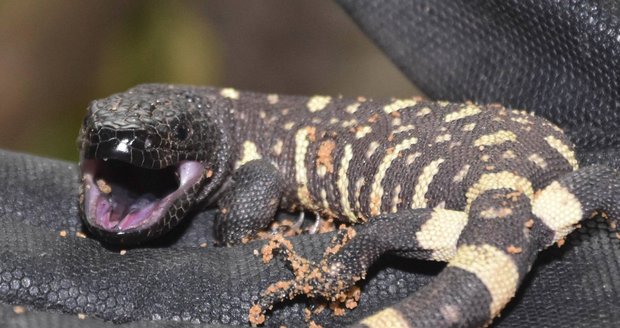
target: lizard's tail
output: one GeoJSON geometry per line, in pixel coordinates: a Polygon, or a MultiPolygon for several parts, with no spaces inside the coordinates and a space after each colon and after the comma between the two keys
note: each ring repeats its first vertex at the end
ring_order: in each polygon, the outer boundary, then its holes
{"type": "Polygon", "coordinates": [[[610,226],[613,230],[617,230],[620,217],[620,174],[609,167],[598,165],[592,165],[570,173],[547,186],[535,195],[532,205],[532,213],[542,221],[549,229],[549,233],[544,234],[541,241],[544,246],[549,246],[558,241],[562,240],[577,227],[582,220],[591,216],[597,211],[601,212],[609,221],[610,226]]]}

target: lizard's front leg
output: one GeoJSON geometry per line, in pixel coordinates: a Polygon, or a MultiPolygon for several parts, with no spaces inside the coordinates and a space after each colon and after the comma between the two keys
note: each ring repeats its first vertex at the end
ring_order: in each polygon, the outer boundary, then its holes
{"type": "Polygon", "coordinates": [[[273,219],[279,205],[284,185],[281,175],[272,164],[264,160],[253,160],[244,164],[235,171],[228,189],[224,192],[218,203],[219,210],[216,219],[216,229],[219,240],[226,245],[237,244],[254,236],[258,230],[267,226],[273,219]]]}

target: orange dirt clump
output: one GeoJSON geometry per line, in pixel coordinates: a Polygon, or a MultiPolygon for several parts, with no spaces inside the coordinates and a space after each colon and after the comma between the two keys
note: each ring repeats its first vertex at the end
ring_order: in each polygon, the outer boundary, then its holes
{"type": "Polygon", "coordinates": [[[355,300],[351,299],[347,299],[345,303],[345,307],[349,309],[353,309],[357,307],[358,305],[358,304],[355,300]]]}
{"type": "Polygon", "coordinates": [[[100,179],[96,181],[96,183],[100,191],[106,194],[112,193],[111,192],[112,190],[110,185],[105,182],[104,180],[100,179]]]}
{"type": "Polygon", "coordinates": [[[529,219],[529,220],[525,222],[525,227],[529,229],[531,229],[534,225],[534,221],[533,219],[529,219]]]}
{"type": "Polygon", "coordinates": [[[318,324],[317,325],[314,321],[310,321],[309,326],[309,328],[322,328],[322,326],[318,324]]]}
{"type": "Polygon", "coordinates": [[[367,122],[372,123],[373,123],[377,122],[379,118],[379,114],[377,113],[372,114],[368,119],[367,122]]]}
{"type": "Polygon", "coordinates": [[[262,313],[262,309],[259,305],[255,305],[251,307],[250,312],[248,318],[249,322],[253,325],[259,325],[264,323],[266,319],[264,314],[262,313]]]}
{"type": "Polygon", "coordinates": [[[332,140],[326,140],[320,144],[317,154],[317,158],[316,161],[317,165],[324,165],[328,173],[333,173],[334,168],[333,163],[333,158],[332,153],[336,146],[335,142],[332,140]]]}
{"type": "Polygon", "coordinates": [[[26,308],[22,306],[14,306],[13,309],[14,313],[18,314],[22,314],[26,312],[26,308]]]}
{"type": "Polygon", "coordinates": [[[517,247],[513,245],[509,245],[507,248],[507,252],[511,254],[518,254],[522,252],[522,248],[521,247],[517,247]]]}
{"type": "Polygon", "coordinates": [[[310,141],[315,142],[316,142],[316,128],[314,127],[308,127],[307,130],[308,137],[310,141]]]}

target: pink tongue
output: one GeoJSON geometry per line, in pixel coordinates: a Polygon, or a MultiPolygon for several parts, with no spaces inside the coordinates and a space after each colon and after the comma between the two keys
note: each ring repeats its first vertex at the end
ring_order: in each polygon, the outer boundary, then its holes
{"type": "Polygon", "coordinates": [[[105,229],[110,231],[119,229],[124,230],[134,228],[142,224],[149,219],[159,201],[153,197],[143,196],[129,205],[121,202],[114,198],[100,197],[96,205],[96,223],[105,229]]]}
{"type": "Polygon", "coordinates": [[[158,202],[153,202],[150,204],[142,208],[135,210],[131,210],[125,217],[118,225],[121,230],[125,230],[133,228],[139,226],[151,216],[154,208],[158,202]]]}
{"type": "MultiPolygon", "coordinates": [[[[97,197],[95,215],[96,224],[107,230],[112,231],[118,230],[124,231],[138,227],[143,225],[153,217],[162,215],[167,206],[171,200],[179,191],[179,189],[162,199],[158,199],[151,195],[144,195],[135,200],[135,198],[128,202],[126,198],[130,196],[122,192],[109,195],[100,195],[94,185],[91,197],[97,197]]],[[[201,177],[204,167],[201,163],[193,161],[184,161],[179,163],[178,170],[180,186],[181,190],[196,183],[201,177]]],[[[122,188],[113,188],[113,190],[122,190],[122,188]]]]}
{"type": "Polygon", "coordinates": [[[184,161],[179,164],[178,171],[180,175],[180,185],[185,186],[194,184],[201,176],[204,169],[204,167],[200,162],[192,161],[184,161]]]}
{"type": "Polygon", "coordinates": [[[113,229],[116,225],[116,223],[112,223],[110,219],[111,211],[111,207],[109,201],[105,198],[102,197],[96,204],[96,223],[101,226],[108,230],[113,229]]]}

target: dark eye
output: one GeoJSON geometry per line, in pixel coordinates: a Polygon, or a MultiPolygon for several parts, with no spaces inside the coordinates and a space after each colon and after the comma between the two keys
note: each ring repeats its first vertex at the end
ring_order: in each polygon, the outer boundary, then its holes
{"type": "Polygon", "coordinates": [[[175,135],[178,140],[183,141],[187,139],[189,132],[188,128],[187,127],[183,125],[178,125],[180,126],[177,126],[175,131],[175,135]]]}

